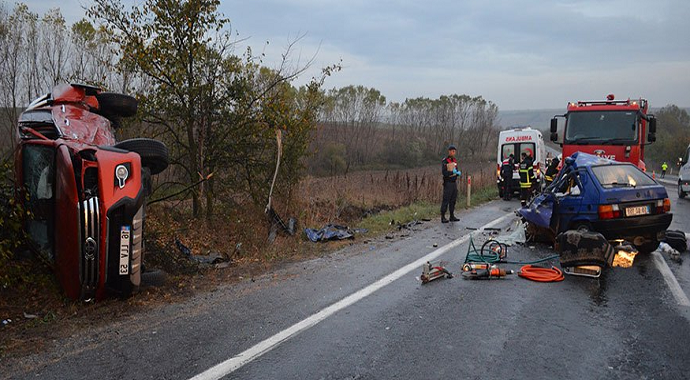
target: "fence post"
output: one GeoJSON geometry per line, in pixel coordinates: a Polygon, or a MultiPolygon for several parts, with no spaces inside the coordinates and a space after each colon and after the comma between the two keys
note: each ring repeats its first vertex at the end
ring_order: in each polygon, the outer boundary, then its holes
{"type": "Polygon", "coordinates": [[[471,177],[469,174],[467,177],[467,206],[469,209],[471,202],[471,177]]]}

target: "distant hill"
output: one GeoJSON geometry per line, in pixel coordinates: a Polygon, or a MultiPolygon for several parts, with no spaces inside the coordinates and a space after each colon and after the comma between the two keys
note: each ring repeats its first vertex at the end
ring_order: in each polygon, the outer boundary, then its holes
{"type": "Polygon", "coordinates": [[[521,110],[499,111],[499,118],[498,122],[502,129],[505,129],[522,126],[531,126],[536,129],[545,130],[549,128],[551,118],[557,114],[562,114],[566,111],[563,109],[541,109],[539,110],[521,110]]]}

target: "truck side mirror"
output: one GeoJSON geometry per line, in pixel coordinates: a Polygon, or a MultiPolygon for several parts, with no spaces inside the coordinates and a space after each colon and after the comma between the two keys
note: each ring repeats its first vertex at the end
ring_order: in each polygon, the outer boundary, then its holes
{"type": "Polygon", "coordinates": [[[557,142],[558,138],[558,133],[552,132],[550,135],[550,140],[553,142],[557,142]]]}
{"type": "Polygon", "coordinates": [[[656,141],[656,137],[655,134],[651,133],[649,133],[648,136],[648,142],[650,142],[651,143],[656,141]]]}
{"type": "Polygon", "coordinates": [[[657,118],[653,117],[649,119],[649,128],[648,132],[653,135],[655,134],[657,129],[656,119],[657,118]]]}
{"type": "MultiPolygon", "coordinates": [[[[557,132],[557,129],[558,123],[556,118],[552,118],[550,124],[550,131],[552,134],[552,135],[557,132]]],[[[552,140],[553,142],[553,137],[552,140]]]]}

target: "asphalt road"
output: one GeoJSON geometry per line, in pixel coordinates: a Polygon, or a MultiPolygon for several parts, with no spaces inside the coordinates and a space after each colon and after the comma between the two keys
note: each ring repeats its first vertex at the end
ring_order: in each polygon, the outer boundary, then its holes
{"type": "MultiPolygon", "coordinates": [[[[225,379],[443,379],[451,378],[564,379],[678,379],[687,378],[690,349],[690,308],[678,304],[652,255],[638,256],[632,269],[608,269],[600,279],[569,277],[561,283],[536,283],[514,276],[502,280],[468,281],[458,277],[422,285],[418,279],[422,266],[416,266],[409,272],[402,268],[431,253],[452,271],[457,273],[467,251],[468,227],[477,228],[510,213],[519,203],[496,201],[462,214],[460,223],[442,225],[436,220],[402,238],[358,244],[330,256],[290,265],[260,278],[199,295],[182,304],[166,305],[145,315],[133,316],[54,344],[42,353],[0,364],[0,377],[16,379],[160,379],[219,378],[205,371],[215,367],[225,379]]],[[[674,187],[668,186],[674,214],[673,227],[681,229],[690,226],[690,200],[677,200],[674,187]]],[[[680,263],[664,258],[685,294],[690,294],[690,259],[680,263]]],[[[552,255],[550,247],[538,245],[531,247],[510,247],[509,258],[526,260],[552,255]]],[[[494,227],[514,228],[514,218],[508,215],[494,227]]],[[[478,244],[490,237],[488,232],[475,232],[473,239],[478,244]]]]}

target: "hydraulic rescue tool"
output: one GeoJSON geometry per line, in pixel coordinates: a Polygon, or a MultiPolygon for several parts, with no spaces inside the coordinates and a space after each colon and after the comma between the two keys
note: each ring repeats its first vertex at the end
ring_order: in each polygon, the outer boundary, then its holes
{"type": "Polygon", "coordinates": [[[468,271],[463,271],[462,275],[464,279],[479,280],[483,279],[502,278],[509,274],[513,274],[515,272],[512,270],[506,270],[493,266],[487,269],[475,269],[468,271]]]}
{"type": "Polygon", "coordinates": [[[441,265],[432,265],[429,261],[423,265],[422,272],[420,278],[423,285],[431,281],[444,277],[449,278],[453,278],[453,274],[441,265]]]}

